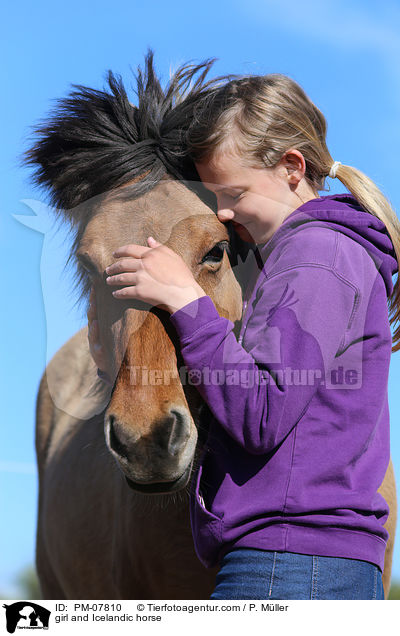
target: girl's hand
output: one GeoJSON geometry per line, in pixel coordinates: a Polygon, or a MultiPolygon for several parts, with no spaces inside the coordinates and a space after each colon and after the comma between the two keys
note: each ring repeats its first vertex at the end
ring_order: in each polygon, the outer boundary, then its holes
{"type": "Polygon", "coordinates": [[[89,308],[87,313],[88,323],[88,340],[90,353],[99,370],[105,374],[106,372],[106,365],[104,352],[101,344],[97,316],[97,309],[94,289],[92,286],[89,299],[89,308]]]}
{"type": "Polygon", "coordinates": [[[149,236],[148,241],[149,247],[132,244],[121,247],[114,252],[113,256],[120,259],[105,270],[108,275],[106,282],[112,286],[124,286],[120,289],[112,292],[115,298],[124,299],[137,299],[156,306],[160,306],[171,314],[192,301],[206,295],[204,291],[198,284],[182,258],[170,249],[149,236]]]}

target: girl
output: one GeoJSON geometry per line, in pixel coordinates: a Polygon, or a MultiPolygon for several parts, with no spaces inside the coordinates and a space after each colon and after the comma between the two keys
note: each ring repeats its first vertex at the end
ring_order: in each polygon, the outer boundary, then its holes
{"type": "MultiPolygon", "coordinates": [[[[234,336],[232,323],[220,316],[181,258],[149,236],[148,246],[126,245],[113,253],[117,260],[105,270],[115,298],[142,300],[166,308],[179,336],[183,358],[189,369],[204,371],[199,389],[214,415],[194,483],[191,505],[191,520],[196,551],[204,566],[220,566],[212,599],[382,599],[382,573],[387,534],[384,525],[388,515],[387,503],[377,492],[389,463],[389,422],[387,384],[392,342],[390,327],[400,316],[399,280],[393,288],[392,277],[398,269],[400,238],[398,219],[385,198],[371,180],[356,169],[332,160],[325,142],[326,119],[295,82],[283,75],[241,77],[215,89],[200,103],[188,133],[188,149],[204,185],[216,195],[220,222],[232,221],[237,234],[256,249],[260,270],[246,290],[239,341],[234,336]],[[318,197],[327,176],[339,178],[350,193],[318,197]]],[[[400,326],[394,332],[394,351],[400,347],[400,326]]],[[[96,325],[91,330],[92,347],[96,345],[96,325]]]]}

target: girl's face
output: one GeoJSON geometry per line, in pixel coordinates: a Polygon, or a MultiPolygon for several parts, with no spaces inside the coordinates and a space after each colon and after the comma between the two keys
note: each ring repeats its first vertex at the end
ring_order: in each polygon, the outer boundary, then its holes
{"type": "Polygon", "coordinates": [[[258,244],[267,242],[282,223],[286,217],[304,202],[318,196],[304,180],[305,162],[300,151],[293,150],[294,158],[286,154],[274,168],[253,168],[240,165],[240,157],[220,154],[205,162],[195,164],[204,186],[216,194],[218,207],[217,216],[222,223],[231,220],[236,231],[243,240],[258,244]]]}

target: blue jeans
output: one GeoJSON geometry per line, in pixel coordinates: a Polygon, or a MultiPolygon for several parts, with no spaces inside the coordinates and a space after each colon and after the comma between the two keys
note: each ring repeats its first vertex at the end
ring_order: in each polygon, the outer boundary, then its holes
{"type": "Polygon", "coordinates": [[[234,599],[294,600],[315,599],[334,600],[338,599],[349,600],[383,600],[384,596],[381,570],[375,565],[365,561],[345,558],[314,556],[285,552],[278,552],[255,549],[239,548],[229,552],[223,557],[220,569],[216,578],[216,586],[210,598],[227,600],[234,599]]]}

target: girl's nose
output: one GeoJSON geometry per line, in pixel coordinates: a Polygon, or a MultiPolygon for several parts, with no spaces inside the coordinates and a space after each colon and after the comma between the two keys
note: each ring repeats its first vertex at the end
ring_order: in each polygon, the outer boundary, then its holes
{"type": "Polygon", "coordinates": [[[234,217],[234,211],[226,207],[222,208],[219,207],[217,212],[217,216],[220,221],[222,222],[226,222],[232,220],[234,217]]]}

